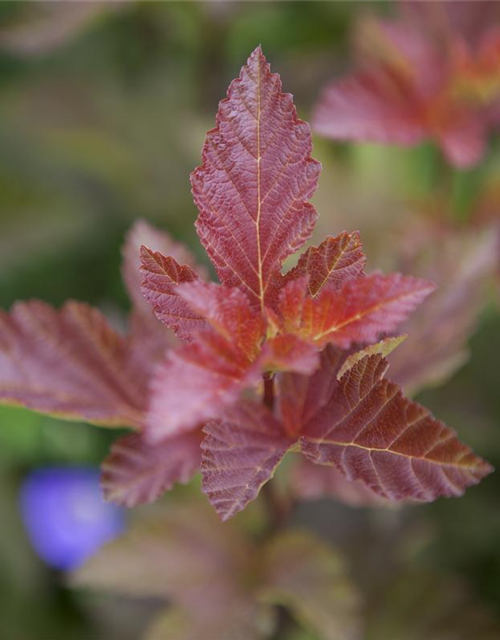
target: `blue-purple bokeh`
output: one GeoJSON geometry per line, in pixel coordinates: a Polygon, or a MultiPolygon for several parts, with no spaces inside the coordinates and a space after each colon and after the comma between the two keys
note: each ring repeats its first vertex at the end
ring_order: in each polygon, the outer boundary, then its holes
{"type": "Polygon", "coordinates": [[[31,472],[26,478],[21,488],[20,499],[21,513],[28,535],[37,554],[50,566],[62,570],[70,570],[79,566],[101,546],[121,533],[124,527],[124,515],[123,510],[111,504],[104,502],[99,483],[99,472],[92,468],[56,467],[44,467],[31,472]]]}

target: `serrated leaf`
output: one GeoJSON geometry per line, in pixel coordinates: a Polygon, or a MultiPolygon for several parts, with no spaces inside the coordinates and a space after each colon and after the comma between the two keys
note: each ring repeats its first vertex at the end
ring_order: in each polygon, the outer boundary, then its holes
{"type": "Polygon", "coordinates": [[[166,439],[158,444],[150,445],[141,434],[126,435],[115,441],[109,454],[102,464],[101,484],[106,499],[127,507],[133,507],[139,504],[154,502],[161,494],[171,488],[174,483],[187,483],[199,469],[201,457],[201,434],[197,432],[190,432],[179,436],[166,439]]]}
{"type": "Polygon", "coordinates": [[[260,380],[261,368],[259,361],[251,362],[245,354],[220,335],[212,331],[198,333],[195,342],[180,347],[167,353],[166,358],[156,369],[150,385],[151,397],[147,418],[147,435],[151,442],[156,442],[164,438],[195,428],[202,423],[219,417],[225,408],[237,402],[243,390],[256,384],[260,380]]]}
{"type": "Polygon", "coordinates": [[[168,233],[155,227],[146,221],[139,218],[127,232],[122,250],[122,276],[126,286],[128,294],[136,309],[151,315],[151,309],[141,291],[141,284],[143,277],[140,272],[141,262],[141,247],[146,246],[152,252],[158,252],[164,255],[172,256],[178,263],[188,265],[197,273],[203,272],[185,246],[175,241],[168,233]]]}
{"type": "Polygon", "coordinates": [[[320,346],[330,343],[347,350],[353,343],[368,343],[377,341],[382,334],[394,331],[435,287],[432,283],[418,278],[396,274],[386,276],[375,274],[370,276],[347,281],[340,291],[325,290],[316,298],[306,297],[307,280],[301,279],[288,284],[281,295],[280,306],[285,331],[293,333],[320,346]]]}
{"type": "Polygon", "coordinates": [[[278,414],[284,425],[287,432],[292,435],[296,435],[328,401],[335,386],[338,372],[348,354],[329,344],[321,353],[319,367],[311,376],[294,373],[279,373],[276,378],[277,384],[278,414]]]}
{"type": "Polygon", "coordinates": [[[336,385],[327,404],[303,429],[302,448],[304,453],[314,463],[335,465],[350,481],[360,479],[379,495],[395,501],[407,499],[431,501],[441,496],[461,496],[467,487],[476,484],[493,469],[459,441],[453,431],[437,420],[422,406],[405,398],[397,385],[383,378],[388,363],[379,355],[364,358],[350,369],[336,385]]]}
{"type": "Polygon", "coordinates": [[[376,355],[378,354],[385,358],[391,354],[407,337],[406,335],[399,336],[390,338],[386,338],[379,342],[369,346],[348,356],[343,363],[337,374],[337,379],[342,378],[344,374],[348,371],[358,362],[367,356],[376,355]]]}
{"type": "Polygon", "coordinates": [[[274,371],[283,371],[296,372],[306,374],[311,374],[318,368],[320,360],[319,354],[316,347],[294,335],[288,334],[284,334],[271,339],[266,342],[261,358],[263,369],[274,371]]]}
{"type": "Polygon", "coordinates": [[[308,290],[310,295],[314,297],[324,289],[339,290],[346,281],[360,277],[363,273],[366,262],[358,232],[350,233],[344,232],[336,237],[329,236],[317,247],[311,247],[302,254],[296,267],[286,274],[285,282],[306,276],[308,277],[308,290]]]}
{"type": "Polygon", "coordinates": [[[68,302],[59,311],[42,302],[32,301],[15,304],[10,313],[0,312],[0,401],[15,404],[68,419],[81,419],[106,426],[142,426],[146,400],[143,385],[145,375],[142,369],[137,382],[138,365],[131,366],[132,350],[129,342],[112,329],[100,312],[83,303],[68,302]]]}
{"type": "Polygon", "coordinates": [[[263,597],[268,601],[286,606],[303,623],[320,633],[322,640],[347,640],[359,638],[359,597],[348,575],[344,563],[337,553],[323,541],[309,533],[291,530],[277,536],[268,543],[263,564],[265,575],[265,585],[263,589],[263,597]]]}
{"type": "Polygon", "coordinates": [[[143,246],[141,250],[141,269],[142,279],[141,290],[143,295],[160,321],[172,330],[182,340],[191,341],[199,331],[206,329],[207,325],[202,317],[193,311],[189,305],[178,295],[177,288],[179,284],[198,280],[198,274],[187,264],[181,265],[172,257],[166,257],[143,246]]]}
{"type": "Polygon", "coordinates": [[[222,520],[227,520],[243,509],[249,502],[256,498],[263,485],[272,477],[277,466],[294,441],[285,434],[279,422],[262,404],[248,401],[227,412],[222,421],[209,423],[204,429],[206,436],[202,444],[202,463],[203,489],[222,520]]]}
{"type": "Polygon", "coordinates": [[[194,310],[198,313],[219,333],[227,340],[243,351],[250,358],[254,358],[257,354],[264,331],[264,322],[262,316],[255,313],[250,304],[248,297],[241,290],[204,282],[196,281],[180,285],[178,291],[181,298],[194,310]]]}
{"type": "Polygon", "coordinates": [[[209,131],[203,150],[203,165],[193,172],[191,182],[195,202],[200,212],[196,225],[200,239],[212,260],[223,284],[243,288],[260,310],[276,296],[276,280],[284,260],[301,246],[309,236],[317,218],[316,210],[307,201],[315,190],[320,170],[320,164],[311,159],[311,136],[309,126],[297,118],[291,95],[282,93],[280,77],[272,73],[259,46],[249,58],[240,75],[229,87],[227,98],[220,103],[215,130],[209,131]]]}

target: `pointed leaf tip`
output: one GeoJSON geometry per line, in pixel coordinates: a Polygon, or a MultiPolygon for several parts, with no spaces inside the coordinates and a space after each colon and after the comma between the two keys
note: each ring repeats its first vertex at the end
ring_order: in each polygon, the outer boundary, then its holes
{"type": "Polygon", "coordinates": [[[309,125],[298,118],[291,95],[283,93],[279,75],[272,73],[259,46],[249,58],[239,77],[231,83],[225,100],[220,102],[215,129],[208,132],[203,151],[203,164],[191,174],[193,198],[200,212],[196,225],[199,237],[215,266],[222,283],[232,287],[240,287],[248,294],[254,306],[263,309],[277,294],[279,274],[283,261],[302,246],[311,233],[317,217],[314,207],[308,202],[316,187],[321,165],[311,158],[312,143],[309,125]]]}

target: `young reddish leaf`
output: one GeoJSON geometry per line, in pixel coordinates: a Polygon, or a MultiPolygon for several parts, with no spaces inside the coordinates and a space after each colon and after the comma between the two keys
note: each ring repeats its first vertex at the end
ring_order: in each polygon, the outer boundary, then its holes
{"type": "Polygon", "coordinates": [[[241,290],[199,281],[179,285],[178,295],[194,310],[198,313],[219,333],[227,340],[243,351],[250,358],[254,358],[257,354],[264,331],[264,324],[262,316],[255,313],[250,304],[248,297],[241,290]]]}
{"type": "Polygon", "coordinates": [[[227,520],[243,509],[249,502],[256,498],[262,486],[272,477],[277,466],[294,441],[286,436],[280,424],[262,404],[247,401],[227,412],[222,421],[209,423],[205,428],[206,437],[202,444],[202,461],[203,489],[223,521],[227,520]]]}
{"type": "Polygon", "coordinates": [[[298,500],[315,500],[327,497],[337,500],[354,507],[386,507],[393,504],[374,492],[361,480],[349,481],[336,467],[314,464],[302,456],[297,460],[292,469],[289,478],[291,491],[298,500]]]}
{"type": "Polygon", "coordinates": [[[347,281],[340,291],[325,290],[316,298],[306,297],[306,283],[304,279],[294,281],[287,285],[280,300],[280,306],[285,330],[294,333],[321,346],[330,342],[344,349],[348,348],[354,343],[368,343],[376,341],[381,334],[394,331],[435,287],[432,283],[416,278],[395,274],[388,276],[376,274],[370,276],[347,281]]]}
{"type": "Polygon", "coordinates": [[[166,439],[159,444],[149,445],[141,434],[126,435],[120,438],[112,445],[111,452],[102,464],[102,477],[101,482],[105,498],[127,507],[133,507],[139,504],[154,502],[161,494],[171,488],[175,482],[187,483],[198,470],[200,465],[201,453],[200,447],[201,437],[199,432],[191,432],[166,439]]]}
{"type": "Polygon", "coordinates": [[[266,370],[277,371],[281,370],[306,374],[310,374],[318,368],[320,359],[317,348],[309,343],[291,334],[284,334],[268,340],[265,345],[261,358],[262,368],[266,370]]]}
{"type": "Polygon", "coordinates": [[[440,496],[460,496],[468,486],[476,484],[493,469],[488,464],[473,454],[469,448],[459,442],[453,431],[432,417],[426,409],[404,397],[399,387],[383,378],[388,363],[379,355],[364,358],[350,369],[338,383],[325,407],[304,427],[302,445],[305,454],[312,462],[335,465],[350,480],[363,480],[375,493],[392,500],[409,499],[431,501],[440,496]]]}
{"type": "Polygon", "coordinates": [[[200,239],[215,265],[222,283],[243,288],[254,304],[262,309],[276,295],[276,280],[284,259],[301,247],[309,236],[317,218],[317,212],[307,201],[315,190],[320,170],[320,164],[311,159],[311,136],[309,126],[297,118],[291,95],[282,93],[279,75],[271,73],[260,47],[254,51],[241,71],[240,77],[230,85],[226,99],[220,102],[216,128],[209,132],[203,151],[203,165],[194,171],[191,180],[194,198],[200,212],[196,225],[200,239]]]}
{"type": "MultiPolygon", "coordinates": [[[[483,154],[489,130],[498,124],[500,85],[498,81],[498,29],[483,21],[481,37],[473,44],[451,27],[443,10],[422,12],[422,20],[371,21],[362,23],[363,30],[358,38],[363,65],[362,70],[331,84],[324,92],[314,115],[314,128],[325,136],[338,139],[362,140],[403,145],[414,145],[425,139],[434,139],[450,163],[465,168],[476,164],[483,154]]],[[[483,13],[483,8],[478,5],[475,11],[483,13]]]]}
{"type": "Polygon", "coordinates": [[[393,143],[405,146],[412,146],[422,141],[426,133],[419,108],[419,100],[410,84],[405,77],[389,69],[371,69],[339,80],[327,87],[322,94],[314,114],[313,127],[316,132],[326,137],[341,140],[369,141],[383,143],[393,143]]]}
{"type": "Polygon", "coordinates": [[[154,442],[197,427],[200,423],[219,418],[225,408],[235,403],[244,389],[257,383],[260,379],[261,367],[258,361],[252,363],[243,352],[215,332],[209,331],[197,335],[196,342],[184,345],[168,353],[164,362],[157,367],[151,383],[151,399],[147,419],[147,434],[149,439],[154,442]]]}
{"type": "Polygon", "coordinates": [[[106,426],[141,426],[146,399],[141,386],[135,382],[136,367],[130,367],[131,348],[129,343],[112,329],[99,311],[81,303],[67,302],[59,312],[43,302],[32,301],[16,304],[10,314],[0,311],[0,401],[15,404],[68,419],[81,419],[106,426]]]}
{"type": "Polygon", "coordinates": [[[306,276],[308,277],[308,290],[310,295],[314,297],[321,291],[325,289],[339,290],[345,282],[351,279],[356,279],[362,275],[366,262],[358,232],[350,234],[344,232],[336,237],[328,237],[317,247],[311,247],[302,254],[296,267],[285,276],[285,282],[306,276]]]}
{"type": "Polygon", "coordinates": [[[174,331],[180,339],[189,341],[193,339],[195,334],[207,327],[203,318],[192,310],[190,306],[178,295],[178,284],[198,280],[198,274],[188,265],[181,265],[172,257],[166,257],[143,246],[141,250],[141,258],[142,264],[141,271],[143,278],[141,289],[142,293],[153,310],[158,319],[174,331]]]}
{"type": "Polygon", "coordinates": [[[320,363],[318,368],[311,376],[294,373],[279,373],[276,378],[277,384],[278,414],[285,427],[286,431],[293,436],[298,434],[304,425],[308,423],[319,410],[326,405],[337,383],[337,375],[348,354],[328,344],[320,355],[320,363]]]}
{"type": "Polygon", "coordinates": [[[190,253],[182,244],[176,242],[165,232],[154,227],[144,220],[140,219],[134,223],[127,233],[122,250],[123,261],[122,266],[122,275],[130,298],[136,310],[151,316],[151,309],[141,291],[141,284],[143,277],[140,272],[141,262],[141,247],[146,245],[151,253],[156,252],[173,257],[179,264],[186,264],[193,268],[197,273],[203,272],[190,253]]]}
{"type": "Polygon", "coordinates": [[[264,584],[262,595],[265,600],[285,606],[302,622],[320,634],[323,640],[353,640],[359,637],[359,598],[354,585],[350,579],[344,562],[335,550],[312,534],[299,531],[289,530],[275,537],[268,543],[262,565],[264,570],[264,584]]]}

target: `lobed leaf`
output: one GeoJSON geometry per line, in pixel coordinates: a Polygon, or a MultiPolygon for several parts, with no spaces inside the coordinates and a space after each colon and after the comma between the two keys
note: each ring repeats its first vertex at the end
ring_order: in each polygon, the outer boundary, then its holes
{"type": "Polygon", "coordinates": [[[143,384],[146,377],[145,364],[133,363],[133,349],[130,342],[113,330],[99,311],[81,303],[67,302],[59,311],[42,302],[30,301],[15,304],[10,313],[0,312],[0,401],[69,419],[80,419],[107,426],[125,425],[138,427],[142,425],[146,401],[143,384]]]}
{"type": "Polygon", "coordinates": [[[347,281],[340,291],[325,290],[316,298],[306,297],[307,280],[303,279],[290,282],[283,291],[280,301],[280,308],[283,319],[284,329],[321,346],[330,342],[346,350],[354,343],[366,343],[375,342],[382,334],[394,331],[424,299],[435,288],[433,284],[422,279],[396,274],[386,276],[375,274],[370,276],[347,281]]]}
{"type": "Polygon", "coordinates": [[[126,435],[115,441],[108,456],[102,464],[101,484],[106,499],[127,507],[133,507],[141,504],[154,502],[162,493],[168,490],[177,482],[187,483],[199,469],[201,457],[200,443],[201,437],[199,432],[190,432],[167,439],[158,444],[150,445],[141,434],[126,435]]]}
{"type": "Polygon", "coordinates": [[[239,289],[198,281],[180,285],[178,291],[180,297],[194,310],[198,313],[219,333],[229,342],[245,353],[249,358],[253,358],[257,355],[264,332],[264,322],[262,316],[255,313],[246,294],[239,289]]]}
{"type": "Polygon", "coordinates": [[[244,389],[256,384],[260,379],[261,369],[259,361],[251,362],[244,353],[214,331],[205,331],[197,335],[196,342],[184,345],[167,353],[165,360],[157,367],[151,382],[151,398],[146,422],[148,439],[153,442],[196,428],[200,424],[209,420],[219,418],[225,408],[235,403],[244,389]]]}
{"type": "Polygon", "coordinates": [[[209,423],[205,428],[206,437],[202,444],[202,463],[203,489],[222,520],[227,520],[241,510],[251,501],[256,498],[261,488],[273,475],[276,468],[294,441],[286,436],[280,424],[265,406],[247,400],[229,411],[221,421],[209,423]]]}
{"type": "Polygon", "coordinates": [[[182,340],[191,341],[196,333],[206,328],[206,324],[201,316],[193,311],[190,306],[178,295],[178,285],[182,283],[191,282],[198,279],[197,273],[188,264],[181,265],[172,257],[166,257],[143,246],[141,250],[141,271],[143,278],[141,289],[142,293],[159,320],[173,331],[182,340]]]}
{"type": "Polygon", "coordinates": [[[341,289],[344,283],[351,279],[355,279],[363,275],[366,259],[363,253],[358,231],[351,234],[344,232],[336,237],[329,236],[317,247],[311,247],[305,252],[301,256],[296,267],[286,274],[285,282],[304,277],[308,277],[308,293],[314,297],[324,289],[335,290],[341,289]]]}
{"type": "Polygon", "coordinates": [[[188,264],[199,276],[204,272],[196,263],[193,257],[184,245],[174,241],[168,233],[155,227],[144,220],[138,219],[127,232],[122,251],[122,276],[130,298],[135,308],[147,315],[151,315],[151,309],[141,291],[141,284],[143,277],[140,272],[141,264],[141,247],[146,245],[151,253],[159,253],[173,257],[179,264],[188,264]]]}
{"type": "Polygon", "coordinates": [[[265,574],[264,580],[263,597],[268,601],[286,606],[299,620],[319,633],[323,640],[353,640],[359,637],[359,598],[354,586],[349,577],[344,563],[335,550],[312,534],[299,531],[290,530],[277,536],[268,543],[265,553],[263,565],[265,574]]]}
{"type": "Polygon", "coordinates": [[[459,441],[453,431],[434,418],[420,405],[405,398],[397,385],[383,378],[388,363],[379,354],[365,358],[353,366],[338,382],[324,408],[317,413],[303,429],[302,448],[306,456],[315,463],[334,465],[350,480],[361,480],[382,497],[397,501],[407,499],[431,501],[440,496],[459,496],[468,486],[476,484],[493,469],[459,441]]]}
{"type": "Polygon", "coordinates": [[[231,83],[226,99],[220,102],[216,128],[209,132],[203,150],[203,164],[192,173],[191,180],[193,195],[200,212],[196,225],[200,239],[212,260],[223,284],[243,288],[254,305],[262,309],[276,297],[277,280],[283,261],[302,246],[311,233],[317,217],[316,211],[307,201],[315,190],[320,170],[320,164],[311,159],[311,137],[309,125],[297,118],[291,95],[282,93],[280,77],[272,72],[259,46],[249,58],[239,77],[231,83]]]}

